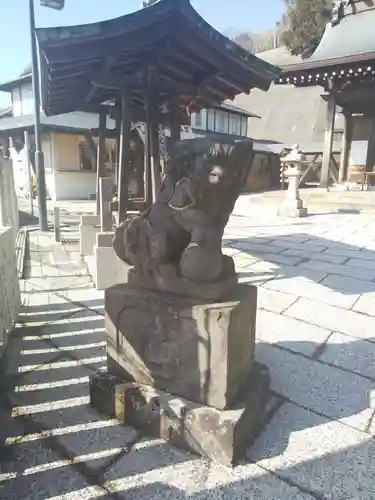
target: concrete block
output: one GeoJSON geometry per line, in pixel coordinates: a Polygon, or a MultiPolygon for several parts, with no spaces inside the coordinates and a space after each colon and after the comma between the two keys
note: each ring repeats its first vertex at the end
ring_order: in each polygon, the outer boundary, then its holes
{"type": "Polygon", "coordinates": [[[105,290],[115,285],[127,282],[128,276],[128,272],[131,266],[120,260],[115,251],[112,245],[113,237],[113,232],[109,233],[97,233],[96,238],[96,244],[94,248],[94,263],[95,269],[92,275],[97,290],[105,290]]]}
{"type": "Polygon", "coordinates": [[[125,379],[152,386],[194,401],[210,405],[220,409],[228,407],[234,399],[252,367],[254,361],[257,291],[255,287],[239,284],[228,302],[214,303],[203,303],[192,298],[165,293],[133,288],[128,285],[119,285],[105,291],[105,324],[107,339],[107,353],[121,368],[125,379]]]}
{"type": "Polygon", "coordinates": [[[96,235],[100,230],[100,216],[94,215],[85,215],[81,217],[81,222],[79,226],[80,250],[80,255],[85,256],[92,255],[94,252],[94,247],[96,240],[96,235]]]}

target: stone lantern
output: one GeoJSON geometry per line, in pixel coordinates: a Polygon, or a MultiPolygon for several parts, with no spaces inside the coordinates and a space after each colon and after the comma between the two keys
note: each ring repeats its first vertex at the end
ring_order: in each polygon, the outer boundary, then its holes
{"type": "Polygon", "coordinates": [[[299,182],[303,172],[302,165],[305,161],[305,156],[299,151],[299,145],[294,145],[290,153],[284,157],[283,162],[286,168],[285,174],[288,179],[288,188],[285,199],[283,201],[282,205],[278,211],[278,215],[289,217],[303,217],[307,215],[307,208],[303,206],[303,202],[299,196],[299,182]]]}

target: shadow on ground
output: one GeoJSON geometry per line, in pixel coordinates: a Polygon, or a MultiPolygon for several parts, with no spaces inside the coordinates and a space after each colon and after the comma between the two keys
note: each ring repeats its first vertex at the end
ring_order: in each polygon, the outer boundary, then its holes
{"type": "MultiPolygon", "coordinates": [[[[134,431],[96,413],[88,407],[88,376],[104,367],[105,357],[101,301],[88,299],[83,305],[65,302],[24,308],[20,317],[21,325],[14,331],[8,354],[9,364],[1,379],[1,454],[0,494],[2,499],[69,500],[84,498],[127,499],[143,499],[161,498],[202,500],[212,498],[240,499],[259,498],[326,499],[327,483],[337,492],[330,498],[339,499],[349,498],[348,491],[354,491],[354,497],[367,498],[369,486],[358,478],[374,455],[375,442],[371,435],[359,446],[347,447],[342,443],[330,443],[332,452],[306,447],[291,468],[287,466],[289,442],[296,436],[315,427],[331,425],[369,409],[370,391],[375,375],[373,366],[368,358],[368,377],[363,385],[356,386],[357,393],[351,395],[349,405],[345,407],[346,396],[336,395],[328,404],[326,413],[307,411],[298,400],[298,394],[283,393],[283,380],[280,392],[273,390],[274,403],[264,423],[265,427],[248,454],[248,461],[232,471],[208,463],[159,441],[144,437],[129,454],[125,449],[134,436],[134,431]],[[172,486],[181,474],[181,488],[172,486]],[[275,459],[276,465],[263,463],[275,459]],[[310,454],[314,455],[311,460],[304,460],[310,454]],[[195,489],[196,493],[185,493],[195,489]],[[135,487],[138,482],[144,485],[135,487]]],[[[337,370],[343,380],[346,374],[354,376],[356,369],[342,369],[348,357],[361,363],[361,373],[366,368],[362,353],[375,345],[367,341],[327,345],[323,347],[315,343],[287,342],[274,345],[262,344],[257,345],[257,357],[271,364],[280,364],[283,352],[310,351],[314,360],[300,354],[300,358],[321,366],[314,374],[316,388],[332,383],[326,390],[330,393],[341,390],[334,379],[327,378],[327,370],[337,370]]],[[[301,390],[305,392],[303,377],[299,381],[301,390]]],[[[371,419],[365,431],[370,432],[371,419]]],[[[349,425],[348,432],[354,432],[349,425]]]]}

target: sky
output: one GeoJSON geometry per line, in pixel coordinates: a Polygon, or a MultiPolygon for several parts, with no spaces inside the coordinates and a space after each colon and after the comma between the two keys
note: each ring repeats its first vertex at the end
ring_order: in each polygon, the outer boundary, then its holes
{"type": "MultiPolygon", "coordinates": [[[[284,8],[284,0],[264,0],[260,2],[253,0],[191,0],[192,5],[212,26],[221,31],[233,30],[258,32],[273,27],[280,18],[284,8]]],[[[28,8],[28,0],[0,0],[0,17],[1,21],[0,38],[1,57],[0,70],[0,83],[18,76],[30,62],[30,42],[28,8]]],[[[127,14],[139,9],[140,0],[65,0],[65,7],[63,11],[57,11],[44,7],[40,7],[40,0],[34,0],[36,21],[36,27],[44,27],[90,23],[112,18],[127,14]]],[[[11,102],[8,94],[0,92],[0,107],[5,106],[11,102]]]]}

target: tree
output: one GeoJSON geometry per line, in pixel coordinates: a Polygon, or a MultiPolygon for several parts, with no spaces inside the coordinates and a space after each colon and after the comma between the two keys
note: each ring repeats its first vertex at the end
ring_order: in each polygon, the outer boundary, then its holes
{"type": "Polygon", "coordinates": [[[282,20],[281,24],[283,28],[281,39],[284,45],[290,50],[292,54],[301,55],[304,57],[309,57],[317,47],[324,33],[326,25],[332,18],[333,0],[284,0],[287,6],[286,13],[282,20]]]}

